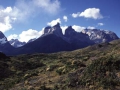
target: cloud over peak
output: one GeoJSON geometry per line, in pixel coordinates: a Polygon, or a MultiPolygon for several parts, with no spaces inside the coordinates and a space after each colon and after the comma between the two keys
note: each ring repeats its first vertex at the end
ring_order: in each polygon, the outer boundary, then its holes
{"type": "Polygon", "coordinates": [[[31,29],[24,31],[19,35],[19,40],[22,41],[28,42],[30,39],[37,38],[41,36],[43,32],[43,30],[39,31],[31,29]]]}
{"type": "Polygon", "coordinates": [[[17,39],[18,37],[18,35],[16,34],[11,34],[11,35],[7,37],[8,41],[10,41],[12,39],[17,39]]]}
{"type": "Polygon", "coordinates": [[[27,42],[31,39],[38,38],[43,34],[44,27],[43,29],[39,31],[31,29],[23,31],[22,32],[22,33],[18,35],[16,34],[12,34],[6,38],[9,40],[14,39],[19,39],[19,41],[23,42],[27,42]]]}
{"type": "Polygon", "coordinates": [[[98,8],[89,8],[87,9],[80,13],[81,12],[73,13],[72,16],[73,18],[82,17],[87,18],[98,19],[102,19],[103,17],[101,13],[100,14],[100,9],[98,8]]]}
{"type": "Polygon", "coordinates": [[[61,19],[59,17],[58,19],[52,20],[52,21],[47,23],[47,25],[52,26],[56,25],[58,23],[62,24],[61,23],[61,19]]]}
{"type": "Polygon", "coordinates": [[[72,26],[72,27],[76,32],[80,32],[84,29],[86,28],[81,26],[75,25],[72,26]]]}

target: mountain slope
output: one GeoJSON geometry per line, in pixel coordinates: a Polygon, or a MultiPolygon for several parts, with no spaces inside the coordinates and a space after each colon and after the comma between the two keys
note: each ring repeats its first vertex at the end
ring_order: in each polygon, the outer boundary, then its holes
{"type": "Polygon", "coordinates": [[[30,39],[27,43],[28,43],[32,42],[36,40],[36,38],[32,38],[34,39],[30,39]]]}
{"type": "Polygon", "coordinates": [[[50,54],[31,54],[21,55],[13,57],[6,57],[2,59],[1,58],[0,67],[1,67],[6,71],[4,74],[0,68],[0,88],[1,90],[5,89],[12,90],[27,90],[31,89],[36,90],[120,90],[120,43],[120,39],[110,42],[111,43],[106,43],[98,44],[81,49],[69,52],[62,52],[50,54]],[[8,76],[3,76],[6,75],[8,76]]]}
{"type": "Polygon", "coordinates": [[[9,52],[14,50],[14,47],[11,46],[4,34],[0,31],[0,52],[3,52],[8,55],[9,54],[12,52],[9,52]]]}
{"type": "Polygon", "coordinates": [[[18,50],[16,50],[16,55],[18,52],[18,54],[33,53],[50,53],[62,51],[67,50],[67,51],[72,50],[73,50],[69,43],[65,41],[61,38],[53,34],[50,34],[39,38],[36,40],[32,42],[28,43],[22,47],[18,48],[18,50]]]}

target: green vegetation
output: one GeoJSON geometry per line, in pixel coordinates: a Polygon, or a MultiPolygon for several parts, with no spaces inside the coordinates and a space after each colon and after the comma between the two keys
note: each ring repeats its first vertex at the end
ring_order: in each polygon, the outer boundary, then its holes
{"type": "Polygon", "coordinates": [[[29,54],[16,56],[12,56],[1,58],[0,59],[0,90],[120,90],[120,44],[120,40],[116,40],[109,43],[105,43],[97,45],[90,46],[83,49],[81,49],[69,52],[62,52],[50,54],[29,54]]]}

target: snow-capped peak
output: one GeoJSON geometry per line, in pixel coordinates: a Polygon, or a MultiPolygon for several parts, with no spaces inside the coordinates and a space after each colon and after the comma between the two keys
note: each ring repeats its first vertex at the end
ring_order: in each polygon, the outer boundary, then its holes
{"type": "Polygon", "coordinates": [[[5,37],[0,39],[0,43],[3,44],[7,43],[7,38],[5,37]]]}
{"type": "Polygon", "coordinates": [[[95,43],[108,42],[112,40],[118,39],[117,35],[113,32],[111,31],[98,29],[85,29],[80,32],[87,34],[88,34],[88,35],[91,41],[92,39],[95,43]]]}
{"type": "Polygon", "coordinates": [[[25,42],[21,42],[17,39],[11,39],[9,42],[12,46],[17,48],[22,46],[26,44],[25,42]]]}
{"type": "Polygon", "coordinates": [[[113,34],[113,32],[108,30],[102,30],[104,33],[109,34],[113,34]]]}

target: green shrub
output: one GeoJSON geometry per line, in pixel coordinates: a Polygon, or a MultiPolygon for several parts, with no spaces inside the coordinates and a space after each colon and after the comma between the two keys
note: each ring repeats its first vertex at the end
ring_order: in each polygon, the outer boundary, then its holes
{"type": "Polygon", "coordinates": [[[64,74],[68,71],[66,67],[66,66],[62,66],[64,67],[60,67],[55,71],[60,75],[64,74]]]}

